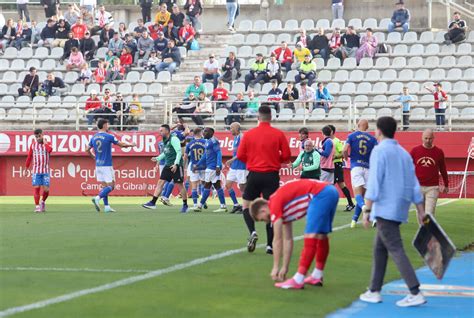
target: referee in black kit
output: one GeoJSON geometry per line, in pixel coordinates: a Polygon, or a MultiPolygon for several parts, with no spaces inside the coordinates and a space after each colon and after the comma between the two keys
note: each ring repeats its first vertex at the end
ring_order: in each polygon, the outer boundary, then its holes
{"type": "MultiPolygon", "coordinates": [[[[243,196],[243,213],[244,219],[250,233],[247,246],[249,252],[254,252],[258,236],[255,230],[255,223],[249,213],[249,208],[250,202],[262,196],[267,200],[279,187],[279,172],[281,165],[290,161],[291,153],[287,139],[284,133],[270,125],[271,119],[271,109],[267,106],[261,106],[258,111],[258,119],[259,123],[257,127],[250,130],[244,135],[237,152],[237,158],[246,164],[249,174],[247,178],[247,184],[243,196]]],[[[267,224],[267,242],[266,253],[272,254],[273,231],[271,224],[267,224]]]]}

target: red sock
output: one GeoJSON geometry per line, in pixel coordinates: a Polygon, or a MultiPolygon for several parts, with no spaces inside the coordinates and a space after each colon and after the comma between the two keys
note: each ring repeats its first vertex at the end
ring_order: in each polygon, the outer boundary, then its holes
{"type": "Polygon", "coordinates": [[[34,197],[35,205],[39,205],[40,195],[40,188],[38,187],[39,188],[34,188],[34,197]]]}
{"type": "Polygon", "coordinates": [[[325,239],[319,239],[317,243],[316,263],[315,267],[319,270],[323,271],[329,254],[329,240],[327,236],[325,239]]]}
{"type": "Polygon", "coordinates": [[[301,253],[298,270],[298,274],[299,273],[305,276],[312,262],[312,261],[315,257],[316,254],[317,240],[316,238],[305,238],[304,241],[304,247],[301,253]]]}
{"type": "Polygon", "coordinates": [[[47,197],[48,199],[49,194],[49,190],[47,191],[43,191],[42,200],[42,201],[46,201],[47,197]]]}

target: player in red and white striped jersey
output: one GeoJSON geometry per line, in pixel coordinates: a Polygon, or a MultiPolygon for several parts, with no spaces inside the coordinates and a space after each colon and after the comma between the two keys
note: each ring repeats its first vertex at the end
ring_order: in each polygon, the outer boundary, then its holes
{"type": "Polygon", "coordinates": [[[34,190],[35,212],[45,212],[46,209],[45,202],[49,195],[50,179],[50,167],[49,169],[50,153],[52,152],[52,148],[50,144],[44,141],[43,131],[40,129],[35,129],[34,134],[36,140],[31,144],[25,166],[28,170],[32,163],[32,183],[34,190]],[[43,190],[41,203],[40,200],[40,193],[41,189],[43,190]]]}
{"type": "Polygon", "coordinates": [[[284,282],[276,283],[275,287],[286,289],[301,289],[307,284],[318,286],[322,286],[323,280],[323,271],[329,252],[329,244],[328,235],[332,230],[332,225],[339,197],[338,190],[331,184],[313,179],[301,179],[288,183],[277,190],[268,201],[261,199],[254,200],[250,206],[250,212],[255,221],[272,222],[274,231],[273,248],[274,261],[271,275],[273,280],[284,282]],[[304,233],[304,246],[301,255],[297,273],[289,280],[283,281],[287,274],[293,247],[292,222],[303,217],[307,216],[306,225],[304,233]],[[312,274],[304,278],[312,262],[315,258],[315,268],[312,274]],[[282,264],[280,268],[280,258],[282,258],[282,264]]]}

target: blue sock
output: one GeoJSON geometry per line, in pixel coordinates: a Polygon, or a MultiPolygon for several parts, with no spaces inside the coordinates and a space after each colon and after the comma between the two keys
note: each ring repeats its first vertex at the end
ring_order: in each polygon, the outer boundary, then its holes
{"type": "Polygon", "coordinates": [[[186,192],[188,192],[190,187],[190,183],[191,182],[187,181],[186,180],[185,185],[186,192]]]}
{"type": "Polygon", "coordinates": [[[174,187],[174,182],[169,182],[163,195],[165,198],[169,198],[173,191],[174,187]]]}
{"type": "Polygon", "coordinates": [[[201,195],[203,194],[204,186],[202,183],[199,183],[198,190],[198,194],[201,195]]]}
{"type": "Polygon", "coordinates": [[[356,202],[358,207],[361,208],[362,208],[365,203],[364,200],[363,196],[359,194],[358,193],[355,197],[356,202]]]}
{"type": "Polygon", "coordinates": [[[192,195],[193,203],[196,204],[197,204],[198,198],[198,194],[197,189],[193,189],[192,191],[192,195]]]}
{"type": "Polygon", "coordinates": [[[362,211],[362,209],[358,206],[360,205],[356,205],[355,210],[355,212],[352,218],[352,220],[357,222],[359,218],[362,211]]]}
{"type": "Polygon", "coordinates": [[[211,191],[210,189],[204,188],[202,193],[201,202],[200,200],[201,205],[204,205],[206,202],[207,198],[208,198],[211,191]]]}
{"type": "Polygon", "coordinates": [[[225,199],[224,189],[223,188],[219,188],[217,191],[217,194],[221,205],[225,205],[226,204],[225,199]]]}
{"type": "Polygon", "coordinates": [[[106,197],[103,197],[103,201],[105,206],[108,206],[109,205],[108,200],[108,196],[104,196],[106,197]]]}
{"type": "Polygon", "coordinates": [[[105,199],[108,195],[113,189],[111,186],[107,186],[103,188],[102,188],[100,192],[99,193],[99,197],[103,199],[104,199],[104,203],[105,201],[105,199]]]}
{"type": "Polygon", "coordinates": [[[235,191],[231,188],[228,192],[230,197],[231,197],[232,200],[234,205],[238,205],[238,202],[235,191]]]}
{"type": "Polygon", "coordinates": [[[166,190],[168,186],[169,182],[165,182],[164,186],[163,184],[162,192],[160,193],[161,197],[162,195],[163,197],[166,192],[166,190]]]}

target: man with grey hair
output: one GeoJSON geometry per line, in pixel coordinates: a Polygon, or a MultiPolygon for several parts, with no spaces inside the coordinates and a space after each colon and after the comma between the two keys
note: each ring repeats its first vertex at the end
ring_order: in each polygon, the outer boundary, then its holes
{"type": "Polygon", "coordinates": [[[320,162],[320,155],[314,148],[314,141],[307,139],[304,143],[304,150],[300,152],[297,158],[293,163],[289,164],[289,167],[294,168],[298,168],[301,164],[302,170],[301,175],[301,179],[315,179],[319,180],[321,175],[320,162]]]}
{"type": "Polygon", "coordinates": [[[138,59],[143,59],[144,61],[148,60],[149,55],[152,50],[153,50],[154,46],[154,42],[152,38],[149,35],[147,31],[142,32],[142,37],[138,40],[137,49],[134,60],[138,65],[138,59]]]}

